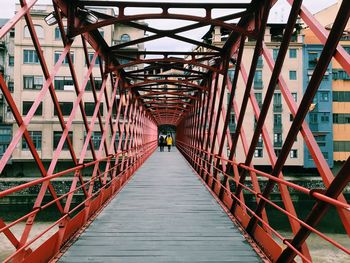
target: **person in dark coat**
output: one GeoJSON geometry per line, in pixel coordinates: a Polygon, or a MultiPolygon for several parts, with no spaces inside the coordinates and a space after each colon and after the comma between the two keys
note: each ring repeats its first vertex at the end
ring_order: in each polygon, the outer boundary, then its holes
{"type": "Polygon", "coordinates": [[[163,136],[160,136],[159,141],[160,152],[164,152],[164,149],[165,141],[163,136]]]}

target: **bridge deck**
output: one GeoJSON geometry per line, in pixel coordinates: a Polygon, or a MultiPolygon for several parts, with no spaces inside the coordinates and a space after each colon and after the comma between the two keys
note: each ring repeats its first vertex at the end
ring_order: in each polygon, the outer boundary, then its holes
{"type": "Polygon", "coordinates": [[[173,149],[172,152],[155,152],[135,174],[131,180],[118,195],[101,213],[89,227],[61,258],[59,262],[260,262],[259,258],[223,210],[203,185],[180,154],[173,149]]]}

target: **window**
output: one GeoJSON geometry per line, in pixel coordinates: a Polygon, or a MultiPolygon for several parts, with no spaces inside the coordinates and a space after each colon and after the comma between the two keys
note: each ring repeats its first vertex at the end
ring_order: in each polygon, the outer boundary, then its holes
{"type": "Polygon", "coordinates": [[[317,113],[310,113],[309,115],[310,123],[313,124],[317,124],[318,122],[318,117],[317,113]]]}
{"type": "Polygon", "coordinates": [[[61,35],[59,27],[56,27],[54,32],[55,38],[55,40],[61,40],[61,35]]]}
{"type": "Polygon", "coordinates": [[[255,149],[254,153],[254,157],[257,158],[262,158],[263,156],[263,149],[255,149]]]}
{"type": "Polygon", "coordinates": [[[333,77],[333,80],[350,80],[350,76],[343,70],[333,69],[332,73],[333,77]]]}
{"type": "Polygon", "coordinates": [[[282,100],[281,93],[274,93],[273,102],[273,111],[276,112],[282,112],[282,100]]]}
{"type": "Polygon", "coordinates": [[[282,40],[284,27],[283,29],[281,26],[276,26],[278,27],[272,27],[270,28],[271,40],[273,42],[281,42],[282,40]]]}
{"type": "Polygon", "coordinates": [[[235,113],[232,111],[231,110],[230,119],[229,125],[231,126],[235,126],[236,121],[235,118],[235,113]]]}
{"type": "Polygon", "coordinates": [[[334,141],[334,152],[350,152],[350,141],[334,141]]]}
{"type": "Polygon", "coordinates": [[[9,81],[8,84],[8,88],[10,92],[13,92],[14,90],[14,82],[13,81],[9,81]]]}
{"type": "Polygon", "coordinates": [[[54,80],[54,84],[55,90],[74,90],[74,85],[72,77],[57,76],[54,80]]]}
{"type": "MultiPolygon", "coordinates": [[[[59,102],[59,105],[63,116],[68,116],[70,115],[73,108],[73,102],[59,102]]],[[[54,115],[57,116],[58,114],[55,106],[54,108],[54,115]]]]}
{"type": "Polygon", "coordinates": [[[95,149],[99,149],[102,137],[102,135],[100,131],[95,131],[92,133],[92,137],[91,138],[95,149]]]}
{"type": "Polygon", "coordinates": [[[255,95],[255,97],[259,106],[260,110],[262,106],[262,93],[258,92],[260,93],[254,93],[255,95]]]}
{"type": "Polygon", "coordinates": [[[329,100],[329,92],[323,91],[321,91],[320,94],[320,101],[323,102],[328,102],[329,100]]]}
{"type": "Polygon", "coordinates": [[[333,101],[336,102],[350,102],[350,91],[333,91],[333,101]]]}
{"type": "Polygon", "coordinates": [[[289,57],[292,58],[296,58],[297,56],[297,49],[293,48],[289,49],[289,57]]]}
{"type": "Polygon", "coordinates": [[[260,68],[264,67],[263,66],[263,60],[262,56],[259,56],[257,63],[257,67],[260,68]]]}
{"type": "Polygon", "coordinates": [[[321,122],[325,123],[328,122],[329,122],[329,113],[321,113],[321,122]]]}
{"type": "Polygon", "coordinates": [[[281,149],[274,149],[274,151],[277,158],[280,154],[281,152],[281,149]]]}
{"type": "MultiPolygon", "coordinates": [[[[54,57],[54,61],[55,65],[57,63],[62,52],[56,51],[55,50],[54,57]]],[[[62,64],[64,65],[68,65],[68,53],[67,55],[63,61],[62,64]]],[[[74,52],[70,52],[71,60],[72,58],[72,63],[74,63],[74,52]]]]}
{"type": "Polygon", "coordinates": [[[13,38],[15,37],[15,30],[13,29],[11,29],[10,33],[10,37],[13,38]]]}
{"type": "Polygon", "coordinates": [[[274,147],[281,147],[282,145],[282,133],[278,132],[280,133],[274,133],[274,147]]]}
{"type": "Polygon", "coordinates": [[[43,77],[41,76],[23,76],[23,88],[26,89],[31,89],[38,90],[42,89],[43,85],[43,77]]]}
{"type": "MultiPolygon", "coordinates": [[[[40,39],[44,38],[44,30],[42,26],[40,25],[34,25],[35,31],[38,38],[40,39]]],[[[27,26],[25,26],[24,29],[24,37],[26,38],[30,38],[31,36],[29,30],[27,26]]]]}
{"type": "MultiPolygon", "coordinates": [[[[61,33],[59,27],[56,27],[54,31],[54,36],[55,40],[61,40],[61,33]]],[[[67,32],[67,28],[65,25],[64,28],[65,33],[67,32]]]]}
{"type": "Polygon", "coordinates": [[[309,68],[314,68],[316,65],[318,61],[318,58],[319,56],[317,52],[309,52],[308,55],[308,64],[309,68]]]}
{"type": "Polygon", "coordinates": [[[273,49],[273,59],[276,60],[278,55],[279,49],[273,49]]]}
{"type": "MultiPolygon", "coordinates": [[[[100,131],[94,131],[93,133],[92,131],[91,138],[92,142],[94,146],[94,150],[99,149],[101,141],[102,135],[100,131]]],[[[87,134],[85,131],[84,134],[84,144],[87,136],[87,134]]],[[[88,144],[88,148],[86,149],[90,149],[90,144],[88,144]]],[[[118,139],[119,141],[119,136],[118,139]]],[[[118,137],[118,134],[117,135],[118,137]]]]}
{"type": "Polygon", "coordinates": [[[333,114],[333,123],[340,124],[349,124],[350,122],[350,114],[347,113],[343,114],[337,113],[339,114],[333,114]]]}
{"type": "Polygon", "coordinates": [[[38,64],[39,62],[39,60],[37,54],[35,50],[24,50],[23,53],[23,63],[26,64],[38,64]]]}
{"type": "MultiPolygon", "coordinates": [[[[96,106],[95,102],[85,102],[84,107],[85,112],[86,116],[93,116],[93,114],[95,110],[95,106],[96,106]]],[[[103,115],[103,103],[100,103],[99,110],[99,111],[102,117],[103,115]]]]}
{"type": "MultiPolygon", "coordinates": [[[[94,53],[88,53],[88,57],[90,64],[93,58],[94,54],[94,53]]],[[[94,66],[98,66],[99,64],[99,58],[97,57],[95,61],[95,62],[94,66]]],[[[85,65],[87,65],[86,61],[85,60],[85,65]]]]}
{"type": "Polygon", "coordinates": [[[14,65],[14,56],[10,55],[9,56],[9,66],[13,67],[14,65]]]}
{"type": "MultiPolygon", "coordinates": [[[[57,147],[62,136],[63,132],[61,131],[54,131],[53,136],[53,149],[55,150],[57,147]]],[[[73,146],[73,133],[74,132],[70,131],[68,132],[68,136],[73,146]]],[[[63,145],[62,150],[68,150],[67,137],[63,145]]]]}
{"type": "Polygon", "coordinates": [[[294,117],[291,113],[290,115],[290,119],[289,117],[291,123],[292,121],[293,123],[294,117]]]}
{"type": "Polygon", "coordinates": [[[236,71],[232,68],[230,69],[228,69],[228,75],[230,80],[233,81],[234,76],[235,72],[236,71]]]}
{"type": "Polygon", "coordinates": [[[297,102],[297,93],[291,93],[292,96],[295,102],[297,102]]]}
{"type": "MultiPolygon", "coordinates": [[[[22,113],[23,115],[27,115],[29,111],[33,104],[33,101],[23,101],[22,106],[22,113]]],[[[42,102],[40,102],[40,103],[34,114],[34,116],[41,116],[42,114],[42,102]]]]}
{"type": "MultiPolygon", "coordinates": [[[[95,77],[94,80],[94,82],[96,90],[100,90],[102,86],[102,78],[98,77],[95,77]]],[[[91,91],[92,89],[92,88],[91,84],[90,79],[87,83],[85,90],[87,91],[91,91]]]]}
{"type": "Polygon", "coordinates": [[[262,134],[260,134],[258,140],[257,146],[259,147],[263,147],[263,139],[262,134]]]}
{"type": "Polygon", "coordinates": [[[292,149],[290,152],[290,158],[298,158],[298,151],[296,149],[292,149]]]}
{"type": "Polygon", "coordinates": [[[326,145],[326,135],[314,135],[314,137],[320,147],[325,147],[326,145]]]}
{"type": "Polygon", "coordinates": [[[254,80],[254,88],[257,89],[261,89],[263,88],[262,75],[262,70],[256,70],[254,80]]]}
{"type": "Polygon", "coordinates": [[[343,46],[343,47],[348,54],[350,54],[350,46],[343,46]]]}
{"type": "MultiPolygon", "coordinates": [[[[41,150],[42,142],[42,132],[40,131],[28,131],[31,138],[36,149],[37,150],[41,150]]],[[[22,150],[29,150],[29,147],[25,139],[26,138],[22,138],[22,150]]]]}
{"type": "Polygon", "coordinates": [[[122,43],[127,42],[131,41],[130,40],[130,36],[127,34],[122,34],[120,39],[122,43]]]}
{"type": "Polygon", "coordinates": [[[280,114],[274,114],[274,126],[281,126],[282,124],[282,115],[280,114]]]}
{"type": "Polygon", "coordinates": [[[289,79],[292,80],[296,80],[297,78],[297,76],[296,71],[289,71],[289,79]]]}

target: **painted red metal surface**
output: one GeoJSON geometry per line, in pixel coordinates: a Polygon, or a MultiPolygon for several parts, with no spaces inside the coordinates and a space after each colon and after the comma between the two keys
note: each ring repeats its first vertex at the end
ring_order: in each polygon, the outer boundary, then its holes
{"type": "Polygon", "coordinates": [[[3,77],[0,76],[1,89],[19,127],[6,151],[0,161],[0,173],[4,168],[17,144],[24,138],[27,143],[41,177],[20,185],[1,191],[0,199],[37,185],[40,190],[30,212],[10,222],[5,222],[0,217],[0,230],[14,247],[15,252],[6,258],[4,262],[31,262],[57,260],[67,245],[109,202],[158,146],[158,125],[169,124],[177,127],[176,138],[177,147],[210,190],[222,204],[227,212],[241,228],[261,256],[272,261],[289,262],[299,257],[303,262],[312,262],[311,254],[306,243],[310,234],[314,234],[350,256],[350,249],[318,230],[317,225],[331,206],[336,208],[346,232],[350,235],[350,206],[342,193],[350,180],[349,169],[350,158],[337,175],[333,175],[310,129],[304,119],[327,66],[332,57],[336,58],[345,71],[349,73],[349,56],[338,43],[349,17],[350,1],[344,1],[335,21],[335,25],[328,35],[303,5],[301,0],[288,0],[292,7],[275,63],[264,42],[265,28],[270,10],[276,0],[254,0],[249,3],[165,3],[102,1],[76,1],[54,0],[53,4],[62,38],[62,52],[56,64],[50,70],[41,50],[43,44],[37,36],[30,11],[36,1],[20,0],[21,7],[16,14],[0,31],[0,39],[22,19],[25,21],[38,56],[45,81],[27,115],[22,117],[19,110],[20,106],[12,96],[3,77]],[[323,51],[302,101],[298,108],[281,74],[281,70],[298,14],[326,47],[323,51]],[[48,93],[53,102],[63,134],[46,170],[27,129],[32,120],[36,110],[48,93]],[[325,186],[324,192],[306,188],[286,180],[281,172],[298,131],[303,137],[325,186]],[[276,157],[266,124],[266,118],[277,82],[294,120],[280,154],[276,157]],[[53,81],[66,57],[74,85],[75,99],[70,115],[64,119],[53,81]],[[123,43],[108,45],[98,32],[97,28],[117,23],[154,34],[123,43]],[[194,45],[204,50],[182,51],[134,50],[127,47],[165,37],[194,45]],[[263,104],[260,109],[252,88],[258,59],[262,54],[271,73],[270,80],[263,104]],[[188,32],[208,25],[221,27],[229,32],[226,42],[221,46],[183,36],[188,32]],[[315,204],[306,219],[298,218],[291,195],[291,190],[310,196],[315,200],[315,204]],[[78,112],[80,113],[86,133],[83,146],[78,156],[68,135],[78,112]],[[287,237],[280,233],[270,224],[266,206],[272,207],[289,221],[292,237],[287,237]],[[38,213],[44,213],[53,207],[60,213],[58,219],[39,234],[31,237],[38,213]],[[79,76],[70,55],[72,45],[80,36],[87,65],[84,76],[79,76]],[[266,148],[272,173],[260,171],[254,164],[253,157],[260,135],[266,148]],[[189,20],[192,24],[168,30],[161,30],[136,21],[144,19],[189,20]],[[90,9],[94,6],[113,7],[118,10],[118,15],[112,16],[96,11],[91,11],[99,20],[95,23],[86,23],[78,13],[78,8],[90,9]],[[88,120],[83,104],[84,92],[90,81],[95,106],[93,114],[88,120]],[[241,63],[247,37],[255,39],[254,55],[248,69],[241,63]],[[54,172],[66,141],[73,166],[60,172],[54,172]],[[52,179],[72,176],[69,191],[58,194],[52,185],[52,179]],[[249,104],[257,122],[253,138],[249,141],[245,124],[249,104]],[[129,15],[124,11],[128,8],[158,8],[161,12],[129,15]],[[99,91],[94,82],[93,67],[99,61],[102,84],[99,91]],[[284,206],[279,206],[269,198],[275,184],[284,206]],[[98,149],[93,148],[92,133],[97,127],[101,133],[101,141],[98,149]],[[27,222],[19,238],[10,229],[22,222],[27,222]],[[214,16],[215,9],[231,9],[233,14],[218,17],[214,16]],[[235,114],[236,129],[232,137],[229,127],[231,112],[235,114]],[[238,163],[236,157],[239,143],[243,148],[244,163],[238,163]],[[32,245],[48,233],[53,233],[34,250],[32,245]],[[204,15],[193,15],[185,12],[190,8],[205,11],[204,15]],[[102,101],[107,106],[107,114],[103,117],[99,110],[102,101]],[[83,197],[81,202],[73,205],[73,199],[80,191],[83,197]],[[235,68],[234,79],[230,79],[228,72],[229,68],[235,68]],[[243,91],[242,102],[236,96],[238,88],[243,91]],[[83,178],[82,173],[91,168],[89,179],[83,178]],[[51,197],[49,202],[44,203],[47,189],[51,197]],[[255,204],[253,209],[247,200],[252,196],[255,204]],[[91,48],[95,51],[91,61],[88,52],[91,48]],[[242,78],[243,88],[238,85],[238,78],[242,78]],[[229,92],[227,108],[224,97],[229,92]],[[173,13],[171,9],[177,9],[182,12],[173,13]],[[92,159],[86,157],[90,150],[92,159]],[[240,19],[233,24],[231,19],[240,19]],[[124,58],[130,62],[121,63],[124,58]]]}

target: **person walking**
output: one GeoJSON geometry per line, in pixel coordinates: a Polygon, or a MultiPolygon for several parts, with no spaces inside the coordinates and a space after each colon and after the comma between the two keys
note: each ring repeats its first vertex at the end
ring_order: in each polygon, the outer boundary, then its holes
{"type": "Polygon", "coordinates": [[[168,152],[172,151],[171,150],[171,148],[173,140],[171,136],[169,134],[166,139],[166,143],[168,147],[168,152]]]}
{"type": "Polygon", "coordinates": [[[163,136],[160,136],[159,141],[160,152],[164,152],[164,147],[165,141],[163,136]]]}

